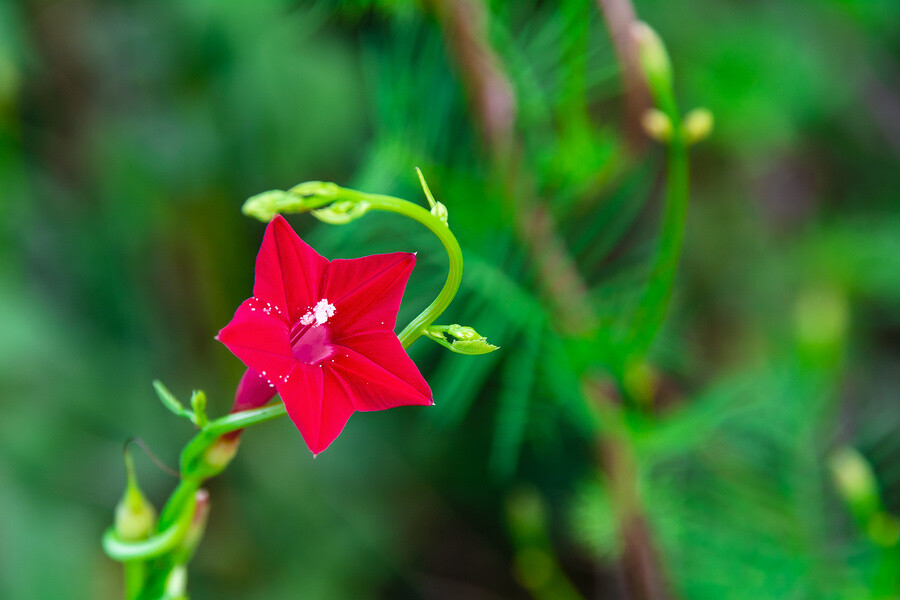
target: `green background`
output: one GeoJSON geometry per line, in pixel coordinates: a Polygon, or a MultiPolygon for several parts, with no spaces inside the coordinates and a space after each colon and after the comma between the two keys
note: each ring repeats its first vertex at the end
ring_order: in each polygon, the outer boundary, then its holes
{"type": "MultiPolygon", "coordinates": [[[[433,388],[436,406],[355,415],[340,438],[314,461],[287,419],[250,429],[232,468],[211,483],[210,528],[190,571],[194,598],[529,598],[515,565],[523,565],[521,527],[508,521],[523,505],[547,509],[527,518],[550,533],[541,543],[584,597],[620,598],[615,520],[592,440],[576,407],[579,384],[559,351],[561,313],[540,293],[530,255],[513,226],[521,206],[498,189],[496,168],[483,148],[440,22],[427,7],[401,0],[371,2],[14,0],[0,9],[0,598],[119,598],[121,568],[103,555],[98,542],[124,486],[121,444],[134,434],[171,466],[192,430],[158,403],[149,382],[159,377],[180,397],[204,388],[213,416],[226,412],[243,366],[212,338],[251,290],[253,261],[264,227],[239,213],[246,196],[313,178],[424,202],[412,167],[419,165],[448,214],[467,260],[462,291],[443,321],[469,324],[503,349],[483,358],[452,355],[423,338],[410,352],[433,388]]],[[[632,425],[645,508],[672,592],[686,598],[879,598],[898,594],[890,554],[862,531],[830,481],[827,459],[836,448],[853,444],[872,465],[886,511],[900,512],[900,3],[889,0],[636,1],[636,13],[659,31],[673,57],[676,93],[683,107],[708,106],[717,118],[713,136],[692,150],[693,185],[682,260],[666,325],[648,357],[667,397],[632,425]]],[[[622,133],[620,72],[601,14],[590,1],[541,2],[489,2],[488,35],[516,97],[523,172],[552,217],[602,316],[612,322],[635,301],[654,250],[665,152],[658,146],[639,156],[628,154],[622,133]]],[[[298,233],[328,258],[417,249],[420,259],[401,309],[402,324],[432,299],[446,272],[441,248],[420,226],[381,214],[339,228],[293,216],[298,233]]],[[[147,495],[159,506],[175,481],[138,453],[138,472],[147,495]]]]}

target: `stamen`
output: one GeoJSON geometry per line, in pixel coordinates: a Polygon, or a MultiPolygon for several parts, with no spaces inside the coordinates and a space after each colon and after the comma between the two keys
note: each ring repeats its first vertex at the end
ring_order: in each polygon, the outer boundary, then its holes
{"type": "Polygon", "coordinates": [[[318,326],[327,322],[330,317],[334,316],[337,308],[327,300],[323,298],[310,310],[305,313],[300,319],[300,323],[305,326],[315,324],[314,326],[318,326]]]}

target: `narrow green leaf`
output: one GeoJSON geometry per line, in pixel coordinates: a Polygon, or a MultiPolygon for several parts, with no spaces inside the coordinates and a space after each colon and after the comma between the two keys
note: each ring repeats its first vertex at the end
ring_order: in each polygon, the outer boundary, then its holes
{"type": "Polygon", "coordinates": [[[189,415],[188,411],[185,408],[165,386],[160,380],[154,380],[152,383],[155,390],[162,404],[175,415],[185,417],[189,415]]]}

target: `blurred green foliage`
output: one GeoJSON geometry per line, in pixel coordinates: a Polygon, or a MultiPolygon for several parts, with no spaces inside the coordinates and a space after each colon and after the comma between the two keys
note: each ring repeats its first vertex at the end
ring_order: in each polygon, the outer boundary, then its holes
{"type": "MultiPolygon", "coordinates": [[[[508,198],[481,144],[445,34],[429,9],[413,1],[19,1],[0,3],[0,546],[0,598],[118,598],[121,573],[100,551],[99,538],[125,483],[120,444],[137,434],[170,465],[191,428],[158,405],[150,381],[161,377],[180,398],[193,387],[207,390],[212,416],[227,411],[242,365],[211,338],[250,290],[253,259],[263,228],[238,211],[246,196],[313,178],[421,201],[416,164],[446,207],[467,259],[462,292],[443,321],[471,325],[503,350],[473,360],[421,340],[410,349],[435,391],[435,408],[356,415],[335,445],[313,462],[287,421],[248,430],[234,466],[212,484],[209,531],[193,565],[191,588],[196,598],[526,598],[530,591],[516,573],[519,531],[506,532],[507,495],[522,485],[547,512],[537,538],[584,596],[620,597],[614,572],[620,545],[609,483],[598,467],[577,363],[558,328],[560,316],[540,292],[530,255],[512,227],[519,205],[508,198]]],[[[626,423],[648,519],[673,589],[684,598],[896,598],[897,549],[861,527],[832,484],[828,458],[844,444],[857,448],[874,473],[881,511],[900,514],[900,79],[900,4],[890,0],[810,0],[743,2],[638,0],[635,10],[661,33],[674,60],[676,89],[684,107],[709,106],[717,117],[714,135],[695,149],[685,252],[666,328],[631,382],[651,403],[626,423]]],[[[620,327],[649,271],[657,226],[662,154],[629,155],[621,129],[621,81],[612,46],[595,2],[490,2],[489,36],[515,93],[523,169],[553,217],[606,326],[620,327]]],[[[337,228],[294,219],[303,237],[329,258],[414,248],[420,255],[398,322],[417,314],[443,282],[443,251],[424,231],[383,214],[337,228]]],[[[144,491],[158,505],[175,482],[139,454],[136,460],[144,491]]],[[[615,349],[588,347],[584,355],[606,356],[615,349]]]]}

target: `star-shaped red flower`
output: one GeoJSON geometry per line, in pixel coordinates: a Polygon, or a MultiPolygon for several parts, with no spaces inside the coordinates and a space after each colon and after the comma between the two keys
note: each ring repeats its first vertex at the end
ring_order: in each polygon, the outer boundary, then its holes
{"type": "Polygon", "coordinates": [[[300,239],[283,218],[277,215],[267,228],[256,262],[254,296],[242,303],[231,322],[221,330],[216,338],[278,391],[291,418],[313,454],[321,452],[339,435],[353,411],[379,410],[405,405],[433,405],[431,390],[393,332],[402,295],[416,260],[413,253],[382,254],[347,260],[327,260],[300,239]]]}

